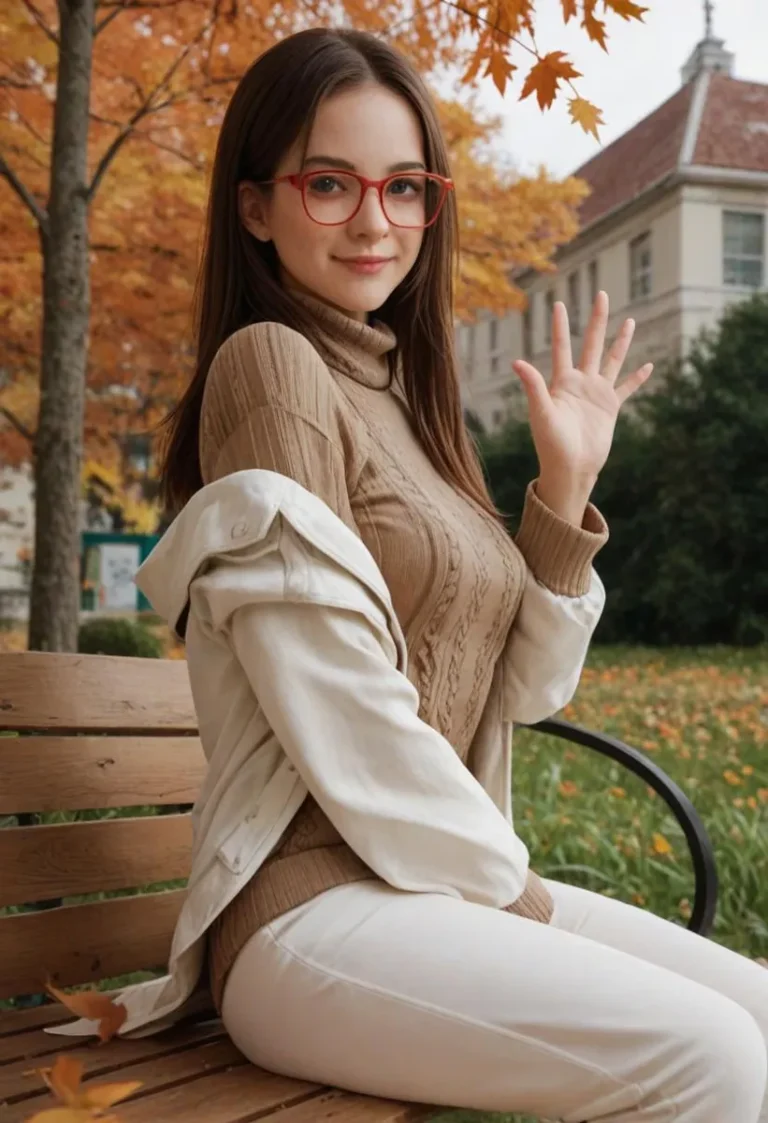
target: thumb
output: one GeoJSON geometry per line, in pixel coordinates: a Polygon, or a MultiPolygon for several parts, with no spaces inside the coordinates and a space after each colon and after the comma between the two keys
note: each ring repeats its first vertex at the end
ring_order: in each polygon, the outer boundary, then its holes
{"type": "Polygon", "coordinates": [[[517,360],[512,365],[515,372],[518,376],[528,399],[529,409],[533,411],[544,412],[549,404],[550,396],[546,382],[539,370],[524,360],[517,360]]]}

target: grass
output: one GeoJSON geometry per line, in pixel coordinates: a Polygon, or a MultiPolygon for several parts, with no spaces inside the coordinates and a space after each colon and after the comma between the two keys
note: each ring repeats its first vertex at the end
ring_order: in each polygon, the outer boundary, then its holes
{"type": "MultiPolygon", "coordinates": [[[[708,649],[666,651],[596,648],[592,653],[576,697],[563,716],[579,724],[614,735],[643,750],[664,769],[692,799],[714,842],[721,885],[715,940],[753,957],[768,955],[768,650],[708,649]]],[[[592,752],[527,731],[518,731],[515,742],[515,810],[517,827],[531,850],[533,865],[541,873],[638,904],[683,924],[689,916],[694,882],[685,839],[663,802],[625,770],[592,752]]],[[[440,1114],[432,1123],[534,1123],[522,1116],[477,1114],[460,1111],[440,1114]]]]}
{"type": "MultiPolygon", "coordinates": [[[[768,955],[768,649],[656,650],[596,648],[591,654],[577,696],[563,715],[576,723],[620,737],[650,755],[689,795],[705,822],[715,845],[721,884],[715,940],[753,957],[768,955]]],[[[537,872],[623,899],[683,924],[690,915],[693,878],[685,840],[663,801],[625,770],[593,752],[527,731],[518,731],[515,741],[515,811],[517,828],[528,844],[537,872]]],[[[493,1116],[459,1111],[439,1114],[434,1123],[533,1123],[516,1115],[493,1116]]]]}

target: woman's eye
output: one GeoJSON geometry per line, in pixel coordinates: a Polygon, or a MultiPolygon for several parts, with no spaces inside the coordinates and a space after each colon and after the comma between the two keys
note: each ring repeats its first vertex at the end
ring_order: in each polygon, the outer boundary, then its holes
{"type": "Polygon", "coordinates": [[[309,186],[312,191],[321,194],[329,194],[337,190],[344,189],[338,178],[328,175],[320,175],[309,179],[309,186]]]}
{"type": "Polygon", "coordinates": [[[421,193],[423,189],[423,184],[418,178],[400,178],[389,183],[388,193],[400,196],[407,196],[421,193]]]}

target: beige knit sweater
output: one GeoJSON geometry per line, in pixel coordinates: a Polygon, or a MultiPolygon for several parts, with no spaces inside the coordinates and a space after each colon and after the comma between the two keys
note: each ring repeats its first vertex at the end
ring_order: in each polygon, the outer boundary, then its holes
{"type": "MultiPolygon", "coordinates": [[[[361,324],[311,298],[302,296],[323,329],[323,344],[319,352],[293,330],[274,323],[254,325],[234,334],[219,351],[209,371],[202,412],[200,451],[204,482],[208,483],[241,469],[263,468],[291,477],[321,498],[366,544],[385,578],[408,647],[409,675],[420,696],[420,718],[442,733],[466,762],[490,690],[493,673],[522,594],[527,565],[538,579],[557,593],[579,596],[589,588],[592,558],[608,536],[601,516],[590,506],[582,529],[566,524],[544,506],[529,486],[521,526],[515,542],[473,501],[457,491],[439,475],[418,443],[402,388],[391,381],[387,355],[396,342],[387,327],[361,324]]],[[[208,960],[211,990],[219,1010],[226,974],[250,935],[269,921],[333,886],[377,877],[352,851],[309,795],[275,850],[248,885],[220,916],[210,930],[208,960]]],[[[552,916],[552,901],[541,880],[531,871],[525,892],[508,910],[546,923],[552,916]]]]}

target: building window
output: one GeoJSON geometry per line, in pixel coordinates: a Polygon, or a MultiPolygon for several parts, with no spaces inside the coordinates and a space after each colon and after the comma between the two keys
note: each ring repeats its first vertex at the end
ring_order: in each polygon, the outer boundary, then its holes
{"type": "Polygon", "coordinates": [[[594,305],[599,289],[599,280],[598,261],[595,259],[588,263],[587,273],[590,308],[594,305]]]}
{"type": "Polygon", "coordinates": [[[630,300],[637,300],[646,298],[651,295],[652,281],[652,266],[651,235],[649,231],[630,241],[630,300]]]}
{"type": "Polygon", "coordinates": [[[742,212],[724,211],[723,216],[723,277],[725,285],[752,288],[762,288],[764,275],[764,214],[755,212],[742,212]]]}
{"type": "Polygon", "coordinates": [[[573,271],[568,278],[568,307],[570,327],[573,333],[577,335],[581,334],[581,277],[579,271],[573,271]]]}
{"type": "Polygon", "coordinates": [[[465,352],[464,361],[465,373],[469,381],[473,375],[475,356],[475,324],[467,324],[465,327],[465,352]]]}
{"type": "Polygon", "coordinates": [[[544,334],[545,342],[548,346],[552,341],[552,322],[555,299],[555,294],[553,289],[548,289],[545,295],[545,317],[544,334]]]}
{"type": "Polygon", "coordinates": [[[523,312],[522,317],[522,342],[523,358],[528,359],[532,358],[533,350],[532,317],[533,315],[533,294],[529,300],[528,305],[523,312]]]}
{"type": "Polygon", "coordinates": [[[489,357],[490,373],[493,377],[498,374],[499,365],[498,346],[498,321],[494,316],[489,323],[489,357]]]}

